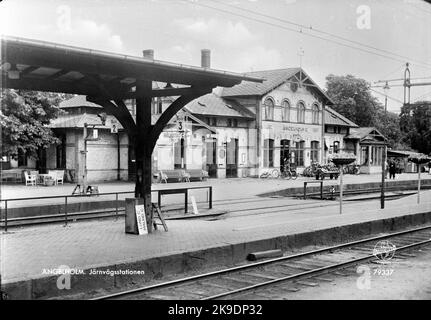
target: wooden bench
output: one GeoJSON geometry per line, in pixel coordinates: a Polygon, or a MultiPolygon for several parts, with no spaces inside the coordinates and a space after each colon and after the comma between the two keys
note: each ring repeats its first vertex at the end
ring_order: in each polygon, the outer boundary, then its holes
{"type": "Polygon", "coordinates": [[[186,173],[189,174],[189,178],[190,180],[195,179],[202,181],[205,179],[207,179],[209,176],[207,171],[200,169],[192,169],[190,170],[186,170],[186,173]]]}
{"type": "Polygon", "coordinates": [[[184,177],[183,176],[182,170],[178,169],[179,170],[163,170],[159,171],[159,173],[158,177],[160,182],[164,182],[166,183],[170,181],[177,182],[182,182],[184,177]]]}
{"type": "Polygon", "coordinates": [[[8,181],[16,183],[20,183],[24,180],[22,178],[23,172],[22,174],[23,170],[19,169],[10,169],[6,170],[2,170],[1,175],[1,181],[4,182],[8,182],[8,181]]]}

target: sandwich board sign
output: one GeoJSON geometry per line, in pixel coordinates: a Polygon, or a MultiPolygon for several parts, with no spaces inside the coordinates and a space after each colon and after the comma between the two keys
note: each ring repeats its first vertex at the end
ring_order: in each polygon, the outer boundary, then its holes
{"type": "Polygon", "coordinates": [[[194,196],[189,197],[191,198],[192,205],[193,209],[193,214],[199,214],[196,201],[194,196]]]}
{"type": "Polygon", "coordinates": [[[139,235],[148,234],[147,224],[146,219],[145,209],[145,205],[136,205],[135,208],[137,222],[138,230],[139,235]]]}

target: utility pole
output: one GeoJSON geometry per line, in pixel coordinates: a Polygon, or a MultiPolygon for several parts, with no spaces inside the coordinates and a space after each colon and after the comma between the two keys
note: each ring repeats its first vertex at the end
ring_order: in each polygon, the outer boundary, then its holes
{"type": "Polygon", "coordinates": [[[406,104],[410,104],[410,90],[411,86],[410,77],[409,63],[406,63],[406,68],[404,74],[404,84],[403,82],[404,90],[404,107],[406,104]]]}
{"type": "MultiPolygon", "coordinates": [[[[416,80],[421,79],[427,79],[427,77],[419,78],[411,78],[411,74],[408,61],[405,66],[404,77],[400,79],[382,80],[377,81],[374,83],[384,83],[383,87],[385,98],[385,116],[387,113],[387,105],[388,91],[390,88],[387,82],[403,81],[402,85],[398,84],[390,85],[393,87],[399,86],[403,86],[403,91],[404,95],[403,106],[411,106],[411,96],[410,94],[412,86],[427,86],[431,85],[431,82],[418,82],[412,83],[411,80],[414,79],[416,80]]],[[[385,183],[386,171],[387,149],[387,145],[385,145],[382,157],[382,166],[381,189],[381,209],[384,209],[385,205],[385,183]]],[[[420,200],[420,166],[418,163],[418,204],[420,200]]],[[[386,126],[386,120],[385,123],[386,126]]]]}
{"type": "Polygon", "coordinates": [[[387,115],[387,106],[388,92],[390,88],[387,81],[386,80],[385,86],[384,84],[383,88],[385,95],[385,115],[387,115]]]}

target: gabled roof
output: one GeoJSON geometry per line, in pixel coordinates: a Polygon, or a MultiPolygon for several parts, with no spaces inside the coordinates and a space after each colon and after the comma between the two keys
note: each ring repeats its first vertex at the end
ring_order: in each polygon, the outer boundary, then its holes
{"type": "Polygon", "coordinates": [[[306,81],[310,90],[314,89],[322,98],[326,104],[332,105],[333,103],[323,90],[306,74],[302,68],[297,67],[291,68],[259,71],[246,73],[249,76],[263,78],[265,80],[261,83],[247,81],[243,81],[239,84],[229,88],[224,88],[222,92],[222,97],[254,96],[263,96],[265,95],[284,83],[292,77],[299,73],[301,73],[304,77],[304,83],[306,81]]]}
{"type": "Polygon", "coordinates": [[[241,83],[230,88],[223,88],[222,97],[235,96],[247,96],[251,95],[262,96],[266,94],[278,86],[292,76],[301,70],[300,68],[287,68],[285,69],[259,71],[247,73],[247,75],[251,75],[265,79],[262,83],[257,83],[246,81],[242,81],[241,83]]]}
{"type": "Polygon", "coordinates": [[[67,100],[60,102],[59,107],[63,109],[69,108],[86,107],[99,108],[103,108],[103,107],[94,103],[90,102],[86,100],[86,96],[82,95],[78,95],[76,96],[71,98],[67,100]]]}
{"type": "Polygon", "coordinates": [[[360,127],[358,128],[353,128],[350,130],[350,134],[344,139],[354,139],[359,140],[362,142],[370,141],[368,142],[377,141],[384,142],[387,140],[385,136],[379,132],[376,128],[372,127],[360,127]]]}
{"type": "Polygon", "coordinates": [[[48,127],[53,128],[84,128],[84,123],[93,124],[101,124],[96,126],[96,128],[101,129],[110,129],[111,120],[112,122],[113,120],[119,130],[124,129],[119,122],[114,116],[108,115],[107,116],[106,122],[105,126],[103,126],[99,117],[95,114],[82,113],[84,114],[68,114],[62,115],[57,118],[52,120],[48,126],[48,127]]]}
{"type": "Polygon", "coordinates": [[[388,152],[387,153],[388,157],[400,157],[407,158],[410,156],[416,156],[420,155],[420,153],[412,151],[404,150],[394,150],[390,149],[386,151],[388,152]]]}
{"type": "Polygon", "coordinates": [[[357,125],[331,108],[329,107],[325,107],[325,125],[331,125],[344,126],[356,128],[359,126],[357,125]]]}
{"type": "Polygon", "coordinates": [[[234,118],[241,118],[254,119],[255,115],[245,107],[236,102],[231,100],[225,99],[213,93],[211,93],[200,97],[192,101],[183,108],[192,114],[208,116],[222,116],[234,118]]]}

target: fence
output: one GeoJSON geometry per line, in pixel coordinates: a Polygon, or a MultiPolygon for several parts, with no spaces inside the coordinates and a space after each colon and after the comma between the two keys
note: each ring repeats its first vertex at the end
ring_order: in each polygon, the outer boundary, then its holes
{"type": "MultiPolygon", "coordinates": [[[[23,225],[47,223],[51,223],[64,221],[64,225],[67,226],[68,222],[73,220],[112,217],[118,218],[120,215],[124,215],[124,207],[120,208],[119,203],[125,200],[120,198],[121,195],[134,194],[134,191],[124,191],[120,192],[112,192],[93,194],[64,195],[20,198],[1,199],[0,203],[4,203],[3,216],[0,222],[6,232],[8,229],[8,224],[12,222],[16,225],[23,225]],[[42,200],[51,200],[54,199],[63,199],[62,202],[53,204],[56,206],[60,206],[60,210],[64,213],[42,215],[38,215],[8,218],[8,211],[10,211],[8,204],[12,202],[16,202],[42,200]],[[69,211],[71,204],[70,199],[78,199],[99,197],[101,196],[115,196],[115,209],[97,211],[81,212],[81,210],[70,212],[69,211]]],[[[212,207],[212,186],[198,186],[196,187],[190,187],[167,189],[159,189],[150,191],[153,193],[157,193],[158,204],[161,205],[161,195],[174,194],[181,193],[185,194],[185,213],[187,213],[188,203],[187,198],[189,194],[189,190],[202,189],[208,189],[207,200],[210,210],[212,207]]],[[[34,206],[29,208],[34,210],[35,206],[34,206]]],[[[21,208],[28,208],[26,207],[18,207],[21,208]]],[[[104,201],[98,201],[102,203],[104,201]]],[[[77,202],[81,204],[83,202],[77,202]]]]}

